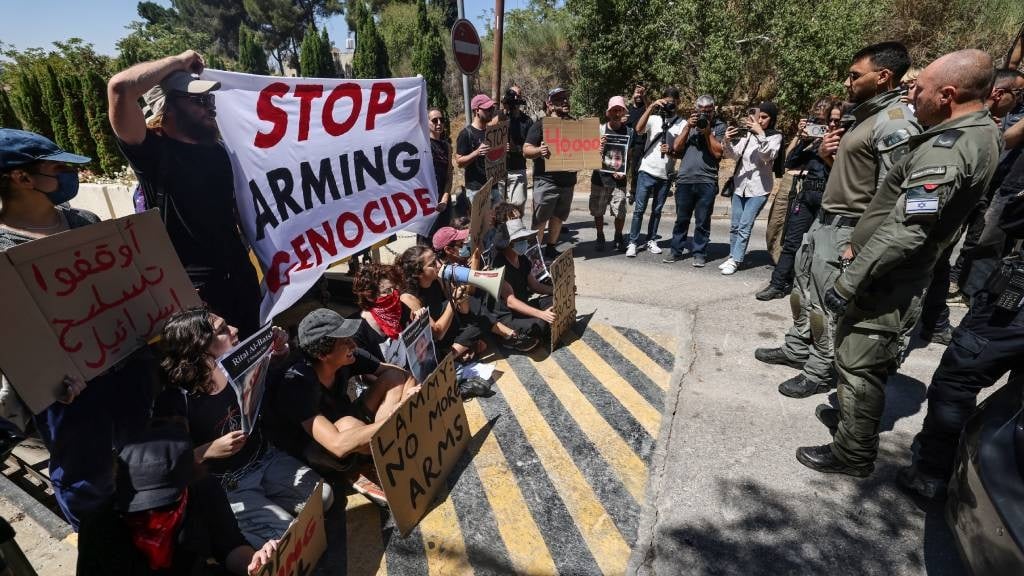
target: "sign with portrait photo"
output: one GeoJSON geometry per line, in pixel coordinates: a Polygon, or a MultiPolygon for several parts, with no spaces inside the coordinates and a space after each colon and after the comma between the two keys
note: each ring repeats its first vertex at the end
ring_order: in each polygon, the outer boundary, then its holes
{"type": "Polygon", "coordinates": [[[272,325],[268,324],[218,359],[218,366],[228,378],[229,383],[237,395],[240,411],[242,432],[248,434],[253,430],[265,392],[267,372],[271,359],[274,336],[272,325]]]}
{"type": "Polygon", "coordinates": [[[605,140],[602,156],[602,166],[601,171],[608,173],[618,173],[622,174],[627,172],[627,157],[630,140],[629,135],[624,135],[606,132],[604,136],[605,140]]]}

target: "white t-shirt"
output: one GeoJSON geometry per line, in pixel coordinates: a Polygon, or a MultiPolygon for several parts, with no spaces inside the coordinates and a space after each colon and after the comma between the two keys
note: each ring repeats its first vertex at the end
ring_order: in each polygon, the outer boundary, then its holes
{"type": "MultiPolygon", "coordinates": [[[[666,179],[669,172],[673,170],[676,160],[667,154],[662,158],[660,148],[663,129],[663,122],[661,116],[653,114],[648,119],[646,131],[647,138],[645,146],[646,153],[640,163],[639,170],[657,178],[666,179]]],[[[675,139],[683,130],[687,123],[683,118],[675,117],[669,127],[669,136],[666,142],[671,150],[675,139]]]]}

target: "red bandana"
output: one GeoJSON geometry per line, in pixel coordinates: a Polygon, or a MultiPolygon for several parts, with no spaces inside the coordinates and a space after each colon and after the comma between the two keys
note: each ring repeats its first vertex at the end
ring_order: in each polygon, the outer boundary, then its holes
{"type": "Polygon", "coordinates": [[[401,331],[401,324],[402,304],[400,300],[400,295],[398,290],[394,290],[388,295],[378,297],[370,311],[371,314],[384,334],[391,339],[397,339],[401,331]]]}
{"type": "Polygon", "coordinates": [[[169,510],[152,510],[130,514],[126,518],[134,545],[147,559],[151,570],[161,570],[171,567],[177,530],[183,520],[188,494],[186,488],[177,506],[169,510]]]}

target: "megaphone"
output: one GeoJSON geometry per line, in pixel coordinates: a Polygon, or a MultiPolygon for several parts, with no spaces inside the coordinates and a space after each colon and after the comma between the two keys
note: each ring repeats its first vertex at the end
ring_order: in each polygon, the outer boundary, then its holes
{"type": "Polygon", "coordinates": [[[493,270],[473,270],[464,266],[447,264],[442,267],[440,276],[442,280],[458,284],[467,284],[480,288],[497,300],[499,296],[504,274],[504,267],[493,270]]]}

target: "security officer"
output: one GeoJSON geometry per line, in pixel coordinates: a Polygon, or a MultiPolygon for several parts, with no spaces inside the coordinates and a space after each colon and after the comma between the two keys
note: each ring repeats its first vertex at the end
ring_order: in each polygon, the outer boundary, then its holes
{"type": "Polygon", "coordinates": [[[1021,245],[1024,238],[1024,156],[1019,156],[1008,173],[997,193],[1009,196],[999,219],[999,226],[1014,243],[1011,255],[1003,260],[1003,266],[990,277],[986,287],[977,293],[967,314],[953,334],[953,344],[945,352],[928,389],[928,408],[922,431],[917,437],[919,444],[919,460],[899,473],[898,480],[909,489],[928,499],[943,498],[954,467],[958,439],[967,420],[974,411],[978,394],[983,389],[991,386],[1009,371],[1011,383],[1024,376],[1024,252],[1021,245]]]}
{"type": "Polygon", "coordinates": [[[910,66],[910,58],[905,47],[897,42],[885,42],[864,48],[854,55],[845,84],[849,100],[857,105],[851,112],[852,126],[831,131],[823,140],[820,146],[822,156],[835,160],[822,199],[818,221],[811,227],[796,257],[796,286],[791,295],[794,323],[786,335],[784,346],[779,348],[758,348],[754,357],[763,362],[790,366],[803,370],[800,374],[778,385],[780,393],[789,397],[800,398],[826,392],[835,385],[833,342],[835,320],[826,313],[821,303],[823,294],[834,282],[840,271],[840,261],[853,228],[911,137],[920,131],[912,111],[900,99],[899,82],[910,66]]]}
{"type": "Polygon", "coordinates": [[[924,293],[939,255],[958,238],[965,219],[989,185],[1001,152],[1001,140],[998,129],[983,105],[994,81],[991,57],[979,50],[963,50],[940,57],[921,72],[912,96],[919,121],[932,128],[910,139],[904,159],[895,165],[865,211],[850,239],[855,256],[824,296],[823,305],[840,319],[836,334],[839,411],[818,410],[819,419],[837,428],[832,444],[797,449],[797,460],[816,471],[866,477],[873,471],[884,404],[884,389],[888,373],[897,365],[902,333],[917,322],[924,293]]]}

